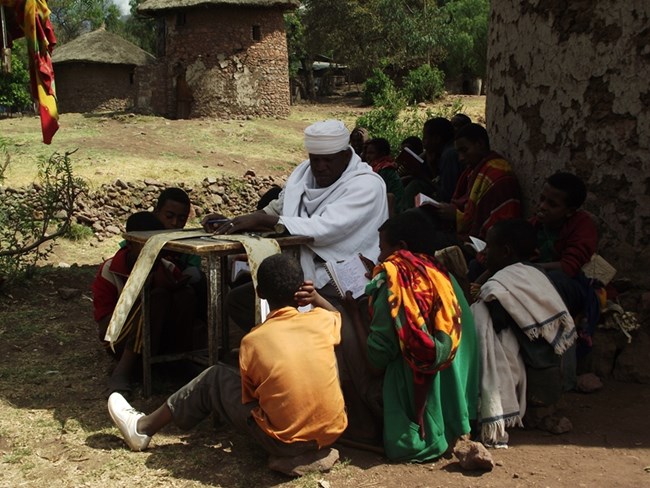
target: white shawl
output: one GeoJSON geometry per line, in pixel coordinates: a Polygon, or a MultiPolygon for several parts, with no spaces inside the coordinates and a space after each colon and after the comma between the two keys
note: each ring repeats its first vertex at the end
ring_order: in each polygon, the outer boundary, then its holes
{"type": "Polygon", "coordinates": [[[378,228],[388,217],[388,210],[385,184],[381,178],[351,150],[352,156],[345,170],[338,180],[328,187],[322,188],[318,187],[311,171],[309,160],[303,161],[291,174],[281,196],[283,204],[280,220],[292,235],[306,235],[314,238],[313,243],[301,249],[301,264],[305,274],[305,278],[313,280],[316,288],[321,288],[330,280],[323,266],[317,266],[313,259],[318,255],[323,261],[342,260],[360,252],[375,262],[379,253],[379,239],[378,228]]]}
{"type": "Polygon", "coordinates": [[[574,323],[562,299],[546,275],[533,266],[517,263],[498,272],[481,287],[479,299],[472,307],[480,343],[481,369],[480,406],[479,410],[482,441],[490,446],[507,443],[506,427],[520,425],[526,409],[526,382],[525,367],[519,353],[519,346],[513,332],[508,329],[496,334],[485,302],[497,299],[531,341],[541,336],[553,347],[556,354],[560,355],[576,341],[576,333],[574,323]]]}

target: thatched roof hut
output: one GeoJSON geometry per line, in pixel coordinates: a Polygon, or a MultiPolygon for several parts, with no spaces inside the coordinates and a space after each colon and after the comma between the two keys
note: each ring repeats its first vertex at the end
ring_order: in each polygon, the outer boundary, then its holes
{"type": "Polygon", "coordinates": [[[269,8],[292,9],[297,8],[301,3],[297,0],[147,0],[138,7],[138,11],[142,13],[150,13],[158,11],[185,9],[201,6],[213,5],[218,6],[245,7],[269,8]]]}
{"type": "Polygon", "coordinates": [[[133,108],[136,87],[135,80],[135,68],[155,62],[155,57],[117,35],[101,28],[92,32],[84,34],[54,50],[52,58],[55,70],[57,95],[59,109],[64,112],[118,111],[133,108]]]}
{"type": "Polygon", "coordinates": [[[155,60],[153,56],[132,43],[115,34],[100,28],[100,29],[84,34],[71,41],[56,48],[53,53],[52,60],[54,64],[63,63],[95,63],[118,64],[137,66],[144,65],[155,60]]]}

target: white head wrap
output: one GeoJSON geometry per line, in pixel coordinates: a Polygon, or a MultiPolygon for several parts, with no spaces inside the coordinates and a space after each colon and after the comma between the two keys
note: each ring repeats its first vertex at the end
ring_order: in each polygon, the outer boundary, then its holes
{"type": "Polygon", "coordinates": [[[338,120],[327,120],[317,122],[311,125],[304,130],[304,146],[308,153],[313,154],[322,155],[335,154],[348,148],[350,135],[349,130],[345,127],[344,123],[338,120]]]}

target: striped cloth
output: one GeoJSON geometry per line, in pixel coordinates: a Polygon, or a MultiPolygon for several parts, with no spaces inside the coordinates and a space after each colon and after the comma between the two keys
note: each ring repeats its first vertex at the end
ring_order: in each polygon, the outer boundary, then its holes
{"type": "Polygon", "coordinates": [[[470,235],[485,240],[488,229],[496,222],[502,220],[521,217],[521,206],[519,185],[510,163],[497,153],[491,152],[483,161],[473,168],[467,168],[460,176],[451,201],[457,210],[457,219],[456,226],[457,232],[462,240],[467,240],[470,235]]]}
{"type": "Polygon", "coordinates": [[[57,107],[54,74],[51,58],[51,52],[56,43],[56,39],[50,19],[50,11],[45,0],[2,0],[2,4],[9,4],[15,7],[16,15],[16,20],[25,37],[28,50],[31,93],[34,100],[38,102],[44,144],[50,144],[54,135],[58,129],[58,111],[57,107]]]}
{"type": "MultiPolygon", "coordinates": [[[[388,298],[390,310],[404,359],[413,370],[415,415],[420,428],[420,437],[424,438],[423,416],[427,395],[433,377],[437,372],[450,366],[454,358],[461,340],[461,311],[448,275],[431,257],[421,254],[414,254],[403,250],[392,254],[384,262],[377,265],[373,272],[375,278],[366,289],[366,293],[372,297],[374,289],[381,287],[385,277],[388,288],[388,298]]],[[[370,303],[370,310],[374,304],[370,303]]]]}

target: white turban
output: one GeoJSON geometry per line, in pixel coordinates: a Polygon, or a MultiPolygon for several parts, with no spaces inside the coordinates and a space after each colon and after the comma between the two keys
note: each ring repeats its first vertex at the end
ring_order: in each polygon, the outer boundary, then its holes
{"type": "Polygon", "coordinates": [[[311,125],[304,130],[304,146],[309,154],[324,155],[335,154],[348,148],[349,144],[350,132],[340,120],[326,120],[317,122],[311,125]]]}

